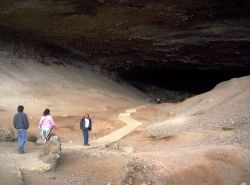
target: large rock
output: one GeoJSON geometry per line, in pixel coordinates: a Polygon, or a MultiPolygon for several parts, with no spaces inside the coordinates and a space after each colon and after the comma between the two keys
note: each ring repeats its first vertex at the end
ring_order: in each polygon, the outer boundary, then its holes
{"type": "Polygon", "coordinates": [[[0,141],[5,141],[10,142],[15,140],[15,133],[13,129],[4,127],[0,127],[0,141]]]}
{"type": "Polygon", "coordinates": [[[51,165],[50,171],[51,170],[55,170],[59,157],[60,159],[61,144],[60,139],[56,136],[52,136],[50,140],[44,145],[41,152],[40,153],[39,157],[46,163],[50,163],[51,165]]]}
{"type": "Polygon", "coordinates": [[[38,139],[37,136],[33,135],[35,134],[28,133],[28,141],[36,143],[38,139]]]}

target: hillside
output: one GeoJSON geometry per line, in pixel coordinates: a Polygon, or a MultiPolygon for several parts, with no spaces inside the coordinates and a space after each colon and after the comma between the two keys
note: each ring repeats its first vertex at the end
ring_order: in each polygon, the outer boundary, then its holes
{"type": "MultiPolygon", "coordinates": [[[[249,156],[250,158],[250,142],[249,138],[250,130],[250,88],[250,76],[240,78],[236,78],[219,84],[212,90],[208,92],[188,99],[182,103],[174,104],[150,105],[140,109],[132,117],[144,123],[144,127],[123,139],[120,143],[120,147],[132,146],[142,160],[151,165],[156,165],[158,170],[156,173],[158,176],[142,173],[148,178],[154,178],[156,184],[165,184],[162,182],[168,182],[168,184],[210,184],[231,185],[249,183],[250,165],[249,156]]],[[[132,177],[138,180],[139,176],[132,177]]]]}
{"type": "Polygon", "coordinates": [[[89,113],[94,119],[96,125],[102,125],[103,130],[96,130],[97,135],[106,133],[122,125],[114,116],[121,110],[128,107],[133,107],[141,104],[147,99],[144,95],[135,89],[125,84],[119,84],[104,77],[99,73],[94,71],[88,66],[75,62],[64,61],[51,57],[47,57],[41,60],[41,56],[35,52],[31,55],[21,51],[20,46],[15,52],[15,47],[11,46],[7,49],[1,49],[0,54],[0,125],[12,126],[12,122],[13,116],[16,112],[17,105],[23,105],[31,123],[31,132],[38,134],[38,121],[45,108],[51,108],[51,113],[59,127],[64,127],[58,132],[66,133],[73,129],[78,129],[78,122],[84,114],[89,113]]]}

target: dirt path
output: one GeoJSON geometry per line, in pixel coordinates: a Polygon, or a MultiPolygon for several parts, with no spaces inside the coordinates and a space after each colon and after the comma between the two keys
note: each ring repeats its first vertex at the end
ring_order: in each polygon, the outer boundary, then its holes
{"type": "Polygon", "coordinates": [[[62,143],[62,149],[65,150],[71,149],[71,150],[84,148],[88,148],[101,147],[111,143],[115,142],[119,140],[128,134],[135,129],[140,125],[141,125],[141,122],[138,121],[132,118],[131,119],[131,114],[135,113],[136,111],[139,107],[137,108],[132,108],[128,109],[124,112],[119,114],[118,117],[118,119],[122,121],[127,125],[113,132],[98,139],[91,142],[90,141],[90,146],[83,146],[82,144],[72,143],[62,143]]]}

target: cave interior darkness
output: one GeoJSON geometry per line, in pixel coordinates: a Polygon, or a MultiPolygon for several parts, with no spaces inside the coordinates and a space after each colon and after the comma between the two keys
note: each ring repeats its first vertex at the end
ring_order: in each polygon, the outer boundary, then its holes
{"type": "Polygon", "coordinates": [[[146,93],[152,98],[160,98],[164,102],[177,102],[182,101],[189,97],[203,93],[204,93],[212,89],[218,84],[224,81],[231,80],[229,79],[245,76],[250,74],[250,70],[194,70],[196,69],[190,70],[134,70],[120,73],[120,77],[127,82],[141,91],[146,93]],[[171,96],[164,94],[164,90],[172,92],[171,96]],[[159,93],[160,90],[163,93],[159,93]],[[178,95],[180,97],[175,97],[178,95]]]}
{"type": "MultiPolygon", "coordinates": [[[[148,97],[153,99],[160,98],[162,102],[170,102],[174,103],[182,101],[186,99],[195,95],[201,94],[211,90],[218,84],[225,81],[235,78],[242,77],[250,74],[250,68],[248,67],[227,68],[223,69],[223,65],[216,69],[211,69],[211,67],[204,67],[201,69],[196,66],[186,66],[186,68],[181,69],[180,66],[175,67],[171,65],[171,69],[163,68],[159,68],[152,66],[147,66],[140,68],[136,67],[132,67],[127,70],[119,70],[115,71],[115,79],[111,74],[112,72],[107,69],[107,77],[119,82],[124,83],[124,82],[134,87],[147,95],[148,97]]],[[[84,58],[78,54],[72,53],[57,47],[53,46],[46,46],[46,48],[49,48],[51,56],[63,61],[74,61],[83,62],[84,58]]],[[[156,103],[154,101],[150,103],[156,103]]]]}
{"type": "MultiPolygon", "coordinates": [[[[180,102],[192,96],[204,93],[211,90],[218,84],[231,79],[250,75],[250,67],[238,67],[234,69],[232,67],[223,69],[223,65],[215,69],[211,69],[211,66],[200,68],[187,64],[188,66],[182,65],[183,69],[178,66],[171,66],[170,70],[166,66],[161,68],[152,66],[152,65],[140,68],[137,67],[114,71],[107,68],[100,71],[106,71],[103,75],[120,83],[125,83],[131,85],[147,95],[147,97],[154,99],[149,103],[157,103],[153,100],[160,98],[162,102],[180,102]],[[113,72],[115,72],[115,79],[114,77],[113,72]]],[[[54,45],[39,45],[35,47],[33,44],[28,45],[24,41],[24,52],[18,47],[20,42],[13,42],[13,45],[17,47],[17,52],[24,55],[29,55],[28,49],[34,47],[41,59],[40,63],[44,63],[42,58],[54,58],[61,62],[54,64],[60,65],[63,63],[69,63],[77,67],[81,67],[80,63],[87,66],[94,65],[87,61],[80,55],[66,50],[54,45]]],[[[102,65],[97,67],[98,68],[102,69],[102,65]]],[[[95,66],[91,70],[95,71],[95,66]]],[[[54,61],[48,61],[52,63],[54,61]]],[[[46,65],[50,65],[48,62],[46,65]]]]}

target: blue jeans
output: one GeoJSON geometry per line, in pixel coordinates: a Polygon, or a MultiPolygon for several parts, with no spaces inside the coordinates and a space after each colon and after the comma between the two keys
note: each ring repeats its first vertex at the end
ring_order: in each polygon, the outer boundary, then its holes
{"type": "Polygon", "coordinates": [[[27,133],[26,129],[17,129],[18,137],[18,150],[20,151],[24,151],[24,146],[27,140],[27,133]]]}
{"type": "Polygon", "coordinates": [[[83,135],[84,141],[84,145],[87,145],[88,144],[89,134],[89,130],[90,129],[87,128],[83,129],[83,135]]]}

